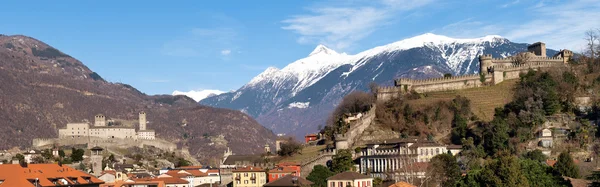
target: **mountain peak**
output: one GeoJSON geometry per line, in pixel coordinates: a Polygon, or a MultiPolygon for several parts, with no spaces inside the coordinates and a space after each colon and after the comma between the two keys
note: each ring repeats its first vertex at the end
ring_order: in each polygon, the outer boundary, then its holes
{"type": "Polygon", "coordinates": [[[311,56],[317,54],[323,53],[324,54],[336,54],[338,53],[333,50],[329,48],[322,44],[320,44],[308,55],[311,56]]]}

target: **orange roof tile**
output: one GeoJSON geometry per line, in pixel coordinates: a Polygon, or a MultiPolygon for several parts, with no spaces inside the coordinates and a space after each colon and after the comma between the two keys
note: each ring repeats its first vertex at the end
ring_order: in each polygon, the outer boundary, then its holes
{"type": "Polygon", "coordinates": [[[266,171],[265,169],[258,167],[245,167],[243,168],[239,168],[235,170],[231,171],[234,172],[262,172],[266,171]]]}
{"type": "Polygon", "coordinates": [[[135,182],[153,181],[162,181],[166,184],[186,184],[190,183],[186,180],[180,179],[181,178],[171,177],[163,177],[161,178],[146,178],[134,179],[135,182]]]}
{"type": "Polygon", "coordinates": [[[58,180],[65,179],[62,181],[71,184],[103,184],[103,181],[91,175],[64,165],[59,166],[58,164],[29,164],[25,167],[18,164],[2,164],[0,167],[0,180],[4,181],[1,186],[17,186],[21,187],[34,186],[31,181],[35,182],[37,181],[40,186],[56,186],[53,182],[53,180],[58,180]]]}
{"type": "Polygon", "coordinates": [[[166,187],[166,184],[163,182],[165,181],[116,181],[118,182],[103,184],[99,186],[102,187],[129,187],[132,185],[148,184],[153,185],[157,185],[157,187],[166,187]]]}
{"type": "Polygon", "coordinates": [[[297,171],[294,168],[290,167],[278,167],[273,169],[272,169],[267,172],[272,173],[292,173],[297,171]]]}

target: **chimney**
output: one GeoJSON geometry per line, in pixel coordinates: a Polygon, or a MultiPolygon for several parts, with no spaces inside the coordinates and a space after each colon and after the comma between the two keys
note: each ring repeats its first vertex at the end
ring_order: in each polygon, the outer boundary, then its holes
{"type": "Polygon", "coordinates": [[[28,165],[26,161],[19,161],[20,166],[24,168],[27,168],[28,165]]]}

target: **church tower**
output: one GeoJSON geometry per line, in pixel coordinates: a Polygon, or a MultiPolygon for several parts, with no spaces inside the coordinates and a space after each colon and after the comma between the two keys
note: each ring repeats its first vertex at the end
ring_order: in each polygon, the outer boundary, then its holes
{"type": "Polygon", "coordinates": [[[92,167],[92,174],[95,176],[99,176],[103,170],[102,168],[102,164],[103,156],[102,154],[103,148],[97,146],[90,149],[91,150],[91,154],[90,158],[92,167]]]}
{"type": "Polygon", "coordinates": [[[139,130],[141,131],[146,130],[146,123],[147,125],[146,117],[146,113],[143,111],[139,113],[139,130]]]}

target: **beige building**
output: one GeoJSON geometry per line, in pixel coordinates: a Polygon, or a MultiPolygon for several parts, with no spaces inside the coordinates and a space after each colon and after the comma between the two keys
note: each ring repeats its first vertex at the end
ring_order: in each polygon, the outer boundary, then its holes
{"type": "Polygon", "coordinates": [[[372,187],[373,178],[370,177],[359,173],[350,171],[346,171],[335,175],[331,177],[327,178],[327,187],[372,187]]]}
{"type": "Polygon", "coordinates": [[[115,126],[107,126],[107,122],[105,116],[101,114],[96,115],[95,118],[94,125],[92,126],[88,123],[68,123],[66,128],[62,129],[59,129],[59,138],[69,138],[90,137],[94,137],[112,139],[116,138],[121,139],[137,139],[154,140],[156,135],[154,130],[150,130],[146,129],[146,124],[147,124],[145,112],[139,112],[139,124],[140,130],[136,131],[135,127],[115,126]]]}
{"type": "Polygon", "coordinates": [[[233,172],[233,187],[262,187],[263,185],[267,183],[267,179],[266,170],[259,167],[246,167],[242,168],[239,168],[235,170],[231,171],[233,172]]]}

